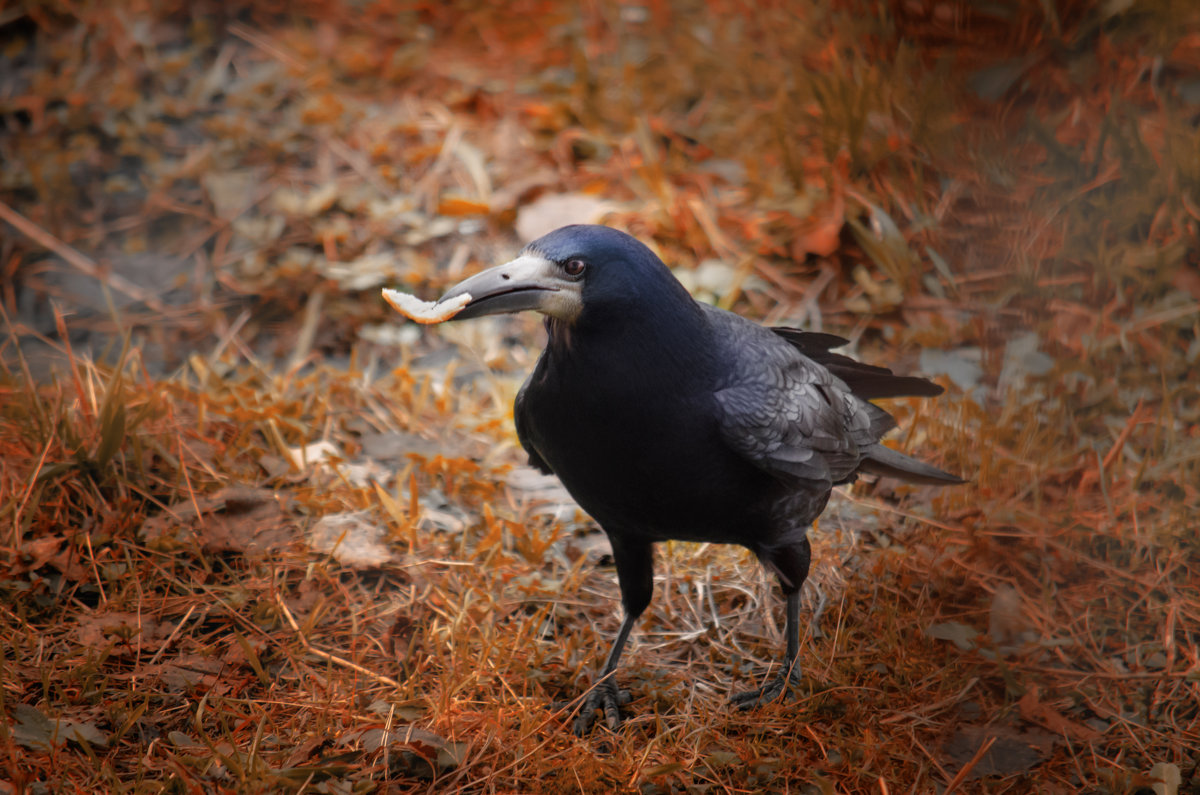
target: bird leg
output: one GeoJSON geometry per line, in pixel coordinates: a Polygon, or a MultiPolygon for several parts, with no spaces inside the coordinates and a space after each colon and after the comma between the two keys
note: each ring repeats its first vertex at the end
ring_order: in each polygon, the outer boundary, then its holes
{"type": "Polygon", "coordinates": [[[786,618],[785,622],[786,650],[780,673],[757,690],[736,694],[732,698],[732,703],[741,708],[746,709],[767,703],[787,694],[794,687],[800,684],[802,679],[798,658],[799,646],[799,598],[801,588],[807,577],[811,560],[811,548],[807,537],[803,535],[790,543],[769,549],[759,557],[776,572],[786,597],[786,618]]]}
{"type": "Polygon", "coordinates": [[[596,710],[603,710],[606,725],[612,730],[618,729],[621,721],[619,707],[628,703],[631,699],[629,692],[618,689],[615,679],[615,672],[625,644],[637,617],[627,613],[622,622],[618,635],[602,669],[600,678],[587,695],[580,712],[574,722],[574,731],[577,736],[584,736],[591,727],[596,710]]]}
{"type": "Polygon", "coordinates": [[[587,695],[574,723],[574,733],[582,737],[590,728],[597,710],[602,710],[608,727],[614,731],[621,723],[619,707],[631,701],[628,691],[619,690],[615,681],[615,672],[624,648],[635,622],[651,601],[653,589],[653,558],[652,547],[646,543],[630,542],[618,535],[609,534],[625,613],[615,641],[602,669],[599,679],[587,695]]]}
{"type": "Polygon", "coordinates": [[[774,701],[801,684],[802,676],[798,661],[799,639],[799,590],[786,593],[786,650],[781,672],[758,689],[735,694],[730,702],[741,709],[748,709],[774,701]]]}

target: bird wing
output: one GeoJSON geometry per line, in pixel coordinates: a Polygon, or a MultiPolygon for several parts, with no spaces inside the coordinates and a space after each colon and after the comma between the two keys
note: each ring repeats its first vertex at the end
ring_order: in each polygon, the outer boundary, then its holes
{"type": "Polygon", "coordinates": [[[918,377],[896,375],[888,368],[863,363],[841,354],[835,353],[831,349],[849,344],[848,340],[835,335],[817,332],[809,332],[787,327],[770,327],[771,331],[786,341],[806,357],[825,368],[847,385],[855,396],[864,400],[904,396],[931,397],[942,394],[944,388],[932,382],[918,377]]]}
{"type": "Polygon", "coordinates": [[[814,362],[769,330],[731,314],[715,310],[709,313],[717,335],[728,347],[732,368],[714,395],[720,410],[720,433],[727,444],[761,468],[784,480],[798,479],[825,487],[851,479],[866,451],[896,424],[885,411],[855,396],[847,385],[823,366],[814,362]]]}

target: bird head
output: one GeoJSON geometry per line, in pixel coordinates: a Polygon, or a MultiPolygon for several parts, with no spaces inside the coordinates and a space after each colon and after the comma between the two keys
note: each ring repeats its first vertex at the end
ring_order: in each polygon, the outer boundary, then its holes
{"type": "Polygon", "coordinates": [[[488,315],[533,310],[543,314],[554,324],[569,328],[586,321],[618,316],[628,320],[637,316],[639,310],[661,313],[663,309],[681,301],[691,304],[690,296],[656,255],[638,240],[616,229],[595,225],[572,225],[558,229],[528,244],[514,260],[478,273],[451,288],[442,298],[443,302],[466,293],[473,298],[453,319],[466,319],[488,315]]]}

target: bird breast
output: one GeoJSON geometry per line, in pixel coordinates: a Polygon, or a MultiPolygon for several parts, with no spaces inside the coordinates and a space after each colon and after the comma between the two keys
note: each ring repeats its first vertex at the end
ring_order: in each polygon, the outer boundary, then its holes
{"type": "Polygon", "coordinates": [[[577,348],[566,363],[547,353],[526,385],[520,409],[529,442],[582,507],[606,529],[629,528],[652,540],[742,541],[731,536],[756,524],[756,516],[766,521],[777,483],[724,444],[719,431],[719,416],[712,389],[695,370],[683,372],[667,363],[647,368],[631,361],[585,366],[577,348]]]}

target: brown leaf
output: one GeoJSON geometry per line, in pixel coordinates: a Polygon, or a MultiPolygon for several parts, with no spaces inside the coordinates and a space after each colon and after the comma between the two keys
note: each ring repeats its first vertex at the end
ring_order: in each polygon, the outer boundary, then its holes
{"type": "Polygon", "coordinates": [[[1030,771],[1048,757],[1055,740],[1054,736],[1040,731],[1021,732],[1010,726],[997,724],[988,726],[970,725],[958,729],[945,745],[943,751],[947,759],[947,769],[954,773],[970,762],[981,747],[991,738],[996,739],[967,775],[968,781],[991,775],[1009,776],[1030,771]]]}
{"type": "Polygon", "coordinates": [[[139,534],[151,547],[170,549],[198,541],[206,551],[223,552],[227,551],[260,555],[280,550],[290,544],[296,537],[296,526],[286,510],[283,498],[276,491],[244,487],[231,487],[194,500],[183,500],[169,507],[167,511],[144,522],[139,534]]]}
{"type": "MultiPolygon", "coordinates": [[[[387,528],[370,520],[366,512],[356,511],[326,515],[316,522],[311,529],[309,542],[313,549],[329,554],[343,565],[368,568],[381,566],[392,560],[393,554],[387,545],[387,528]]],[[[380,497],[390,499],[395,506],[395,501],[378,486],[377,491],[380,497]]],[[[397,522],[404,521],[402,516],[392,515],[397,522]]]]}
{"type": "Polygon", "coordinates": [[[166,628],[149,616],[128,612],[116,611],[89,615],[81,615],[75,629],[76,638],[81,645],[94,649],[100,649],[111,644],[115,654],[131,653],[146,649],[156,649],[159,642],[169,634],[171,628],[166,628]]]}
{"type": "Polygon", "coordinates": [[[48,565],[56,569],[69,580],[76,581],[86,580],[91,576],[89,571],[80,558],[78,550],[71,544],[66,544],[64,538],[57,536],[49,536],[23,542],[21,551],[32,558],[27,566],[28,570],[35,570],[48,565]]]}
{"type": "Polygon", "coordinates": [[[96,727],[95,723],[74,721],[64,718],[50,718],[34,706],[18,703],[11,709],[17,723],[10,730],[17,743],[29,749],[37,751],[48,751],[70,741],[82,745],[103,748],[108,745],[108,735],[96,727]]]}
{"type": "Polygon", "coordinates": [[[28,568],[35,570],[42,567],[58,554],[59,550],[65,539],[59,536],[47,536],[23,541],[21,545],[21,551],[32,558],[28,568]]]}
{"type": "Polygon", "coordinates": [[[1068,737],[1073,740],[1085,742],[1092,742],[1100,738],[1101,734],[1092,728],[1068,719],[1050,706],[1039,701],[1040,689],[1034,686],[1018,701],[1018,707],[1022,717],[1029,722],[1038,724],[1051,731],[1068,737]]]}

